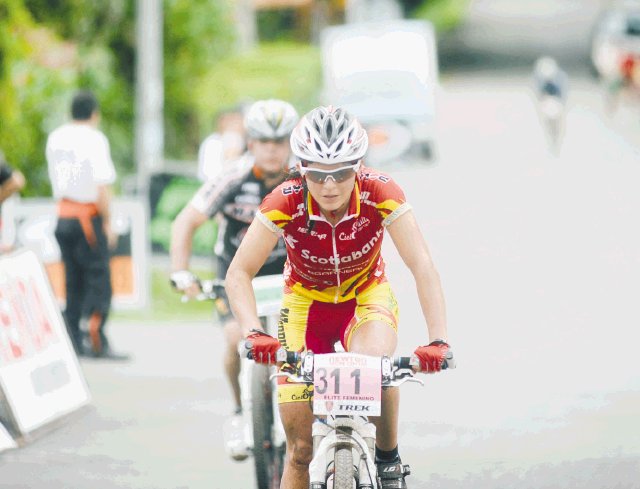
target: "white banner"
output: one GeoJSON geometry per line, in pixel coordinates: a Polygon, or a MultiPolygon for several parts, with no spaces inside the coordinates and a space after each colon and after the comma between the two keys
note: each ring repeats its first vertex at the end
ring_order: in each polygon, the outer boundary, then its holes
{"type": "Polygon", "coordinates": [[[0,258],[0,387],[7,402],[11,417],[16,422],[15,431],[25,434],[81,407],[89,402],[90,395],[72,346],[58,305],[54,298],[44,269],[33,251],[22,251],[0,258]]]}

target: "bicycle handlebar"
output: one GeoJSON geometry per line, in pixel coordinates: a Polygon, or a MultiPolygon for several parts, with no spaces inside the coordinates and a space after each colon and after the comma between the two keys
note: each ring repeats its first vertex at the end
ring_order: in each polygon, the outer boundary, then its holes
{"type": "MultiPolygon", "coordinates": [[[[414,381],[422,384],[421,380],[413,378],[415,374],[419,372],[419,367],[420,363],[416,355],[410,356],[391,357],[385,356],[380,357],[382,362],[382,386],[397,386],[408,381],[414,381]]],[[[296,382],[307,383],[313,383],[313,365],[314,353],[309,351],[304,353],[288,351],[281,347],[276,354],[276,363],[286,363],[295,367],[294,373],[288,372],[283,372],[275,376],[285,376],[296,382]]],[[[442,366],[442,370],[455,367],[448,362],[453,362],[453,354],[448,352],[442,366]]],[[[253,360],[252,350],[249,348],[245,350],[246,358],[253,360]]]]}
{"type": "MultiPolygon", "coordinates": [[[[416,368],[419,367],[419,360],[415,355],[409,356],[391,357],[393,365],[399,369],[410,369],[417,372],[416,368]]],[[[276,361],[291,364],[296,364],[304,359],[305,354],[297,352],[288,351],[283,348],[280,348],[276,356],[276,361]]],[[[453,356],[452,352],[448,352],[443,362],[442,369],[445,370],[450,368],[449,362],[453,362],[453,356]]],[[[251,351],[249,350],[248,357],[249,359],[253,359],[249,355],[251,355],[251,351]]],[[[451,368],[454,368],[453,364],[451,368]]]]}
{"type": "Polygon", "coordinates": [[[216,300],[221,296],[224,289],[225,284],[224,280],[218,279],[212,279],[202,280],[198,279],[195,283],[199,286],[201,293],[193,297],[190,297],[185,294],[181,295],[181,301],[186,302],[193,300],[201,301],[208,300],[216,300]]]}

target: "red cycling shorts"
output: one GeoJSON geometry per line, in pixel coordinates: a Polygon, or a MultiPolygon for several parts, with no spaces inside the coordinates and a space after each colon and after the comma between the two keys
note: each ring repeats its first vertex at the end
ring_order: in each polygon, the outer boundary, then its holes
{"type": "MultiPolygon", "coordinates": [[[[350,301],[335,303],[317,301],[292,291],[285,291],[278,326],[278,340],[289,351],[311,350],[315,353],[327,353],[335,351],[334,345],[339,342],[345,350],[349,351],[350,341],[354,334],[363,324],[373,321],[383,322],[397,332],[398,318],[398,304],[388,281],[373,284],[350,301]]],[[[278,394],[279,403],[306,401],[310,399],[310,388],[303,384],[296,384],[283,377],[279,377],[278,394]]]]}

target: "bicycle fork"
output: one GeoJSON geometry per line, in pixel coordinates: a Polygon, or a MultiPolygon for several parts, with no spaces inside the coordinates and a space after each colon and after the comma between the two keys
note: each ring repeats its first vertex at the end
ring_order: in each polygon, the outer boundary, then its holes
{"type": "Polygon", "coordinates": [[[376,466],[374,462],[376,427],[364,417],[355,418],[348,416],[324,420],[316,418],[312,426],[313,448],[313,458],[309,466],[310,489],[327,489],[326,481],[336,448],[345,445],[358,454],[357,473],[359,481],[357,487],[362,489],[377,488],[376,475],[376,466]]]}

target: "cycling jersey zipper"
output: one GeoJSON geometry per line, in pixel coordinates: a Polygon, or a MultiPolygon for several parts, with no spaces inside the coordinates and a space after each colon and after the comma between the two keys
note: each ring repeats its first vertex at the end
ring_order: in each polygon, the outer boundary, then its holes
{"type": "Polygon", "coordinates": [[[337,245],[335,237],[336,226],[331,225],[332,229],[332,241],[334,261],[337,283],[336,290],[334,298],[334,304],[337,304],[338,302],[339,293],[341,284],[339,272],[339,257],[337,253],[337,245]]]}

